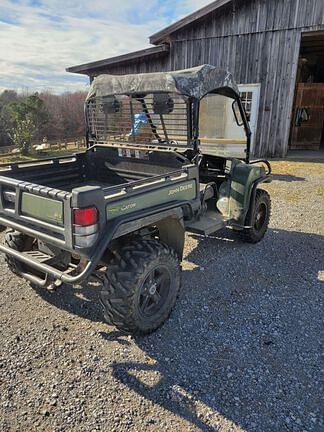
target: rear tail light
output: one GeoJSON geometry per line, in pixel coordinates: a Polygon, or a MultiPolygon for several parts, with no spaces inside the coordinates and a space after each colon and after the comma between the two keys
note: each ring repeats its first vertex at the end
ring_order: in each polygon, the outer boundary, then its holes
{"type": "Polygon", "coordinates": [[[74,240],[75,246],[83,248],[87,248],[92,246],[98,238],[99,224],[99,213],[96,207],[89,207],[87,208],[77,208],[73,210],[73,214],[74,240]]]}
{"type": "Polygon", "coordinates": [[[94,207],[87,207],[89,208],[84,208],[80,209],[78,208],[73,210],[74,218],[74,224],[82,227],[94,225],[98,223],[98,210],[94,207]]]}

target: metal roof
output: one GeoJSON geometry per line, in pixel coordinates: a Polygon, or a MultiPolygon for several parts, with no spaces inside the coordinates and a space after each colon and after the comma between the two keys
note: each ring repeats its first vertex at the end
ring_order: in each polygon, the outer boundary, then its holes
{"type": "Polygon", "coordinates": [[[150,36],[150,44],[157,44],[163,42],[167,42],[168,36],[169,36],[176,31],[197,20],[203,17],[217,9],[231,2],[233,0],[216,0],[208,5],[185,17],[167,27],[156,33],[150,36]]]}
{"type": "Polygon", "coordinates": [[[88,63],[67,68],[66,70],[67,72],[83,74],[88,75],[94,71],[99,71],[104,68],[108,66],[114,66],[121,63],[127,62],[141,58],[147,57],[169,52],[169,46],[166,44],[148,48],[138,51],[129,53],[115,57],[88,63]]]}

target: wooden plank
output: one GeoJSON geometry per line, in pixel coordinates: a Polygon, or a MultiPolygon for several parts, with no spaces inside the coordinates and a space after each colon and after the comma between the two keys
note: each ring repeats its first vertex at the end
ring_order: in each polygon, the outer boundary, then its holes
{"type": "Polygon", "coordinates": [[[234,139],[223,139],[209,138],[201,137],[201,139],[202,143],[206,144],[210,144],[233,145],[246,145],[246,140],[234,139]]]}

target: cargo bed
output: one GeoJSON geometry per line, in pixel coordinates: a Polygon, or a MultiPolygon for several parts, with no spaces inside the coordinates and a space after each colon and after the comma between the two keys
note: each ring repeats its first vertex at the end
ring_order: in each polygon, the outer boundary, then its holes
{"type": "Polygon", "coordinates": [[[0,169],[0,175],[6,177],[27,181],[36,184],[65,191],[71,191],[73,188],[83,186],[98,186],[106,188],[108,187],[165,174],[170,171],[181,168],[183,161],[179,161],[170,153],[164,153],[164,159],[154,162],[155,156],[153,152],[143,152],[139,155],[141,159],[122,157],[118,156],[118,149],[106,147],[96,147],[85,152],[70,156],[26,162],[21,162],[5,164],[1,164],[0,169]]]}
{"type": "MultiPolygon", "coordinates": [[[[129,154],[120,156],[120,149],[103,146],[96,146],[84,152],[69,156],[36,161],[2,164],[0,174],[0,225],[7,226],[60,248],[73,252],[75,248],[72,209],[93,206],[98,209],[100,216],[100,229],[103,230],[107,221],[158,206],[162,207],[168,204],[188,198],[192,200],[196,195],[196,168],[194,175],[189,175],[187,159],[172,152],[157,153],[148,151],[140,153],[138,159],[129,154]]],[[[91,250],[79,250],[81,255],[87,256],[91,255],[91,250]]]]}

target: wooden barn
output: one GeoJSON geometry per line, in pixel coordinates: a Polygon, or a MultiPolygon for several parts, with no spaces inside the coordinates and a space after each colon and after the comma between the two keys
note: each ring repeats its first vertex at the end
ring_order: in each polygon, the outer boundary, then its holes
{"type": "Polygon", "coordinates": [[[253,131],[253,152],[255,156],[281,157],[286,155],[288,149],[319,150],[324,148],[324,0],[216,0],[205,7],[163,29],[150,37],[152,47],[116,57],[68,68],[68,72],[86,74],[91,78],[101,73],[118,74],[161,71],[183,69],[207,63],[230,70],[238,82],[253,131]]]}

